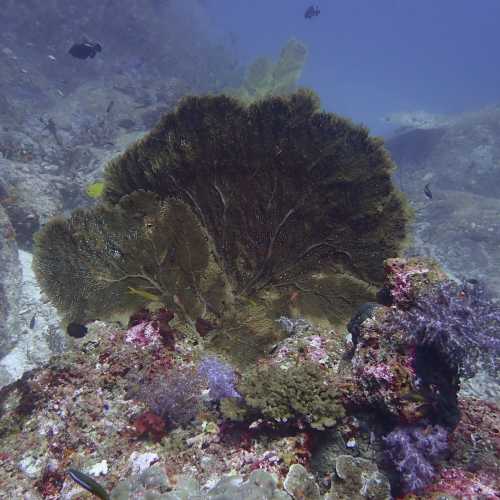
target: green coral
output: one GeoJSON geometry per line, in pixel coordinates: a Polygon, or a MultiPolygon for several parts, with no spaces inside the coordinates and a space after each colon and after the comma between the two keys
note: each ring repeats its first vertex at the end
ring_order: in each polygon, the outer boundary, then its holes
{"type": "Polygon", "coordinates": [[[234,89],[226,89],[226,93],[239,98],[246,103],[250,103],[257,100],[272,96],[284,96],[291,93],[296,90],[296,85],[301,73],[307,57],[307,49],[299,40],[290,39],[280,53],[279,60],[275,63],[270,59],[266,57],[261,57],[255,60],[249,67],[244,81],[241,87],[234,89]]]}
{"type": "Polygon", "coordinates": [[[262,365],[246,372],[243,376],[238,388],[248,406],[259,411],[265,418],[269,418],[279,421],[286,421],[292,419],[303,419],[316,429],[322,429],[333,426],[345,414],[339,398],[339,394],[329,374],[319,364],[308,361],[302,361],[293,364],[285,369],[275,365],[262,365]]]}

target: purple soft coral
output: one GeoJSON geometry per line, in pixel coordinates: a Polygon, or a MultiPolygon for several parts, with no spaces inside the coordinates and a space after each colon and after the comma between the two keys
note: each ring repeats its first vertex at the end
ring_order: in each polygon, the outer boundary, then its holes
{"type": "Polygon", "coordinates": [[[389,455],[395,467],[400,474],[405,492],[411,492],[421,490],[432,482],[435,472],[433,464],[443,453],[447,448],[447,431],[442,427],[437,425],[425,427],[410,426],[397,428],[383,438],[389,455]]]}
{"type": "Polygon", "coordinates": [[[452,368],[456,369],[462,377],[470,378],[482,367],[494,373],[498,368],[498,359],[500,352],[500,307],[489,298],[483,286],[475,282],[469,281],[459,284],[452,281],[445,281],[435,285],[418,297],[408,310],[395,310],[391,318],[390,330],[403,328],[418,345],[435,348],[452,368]]]}
{"type": "Polygon", "coordinates": [[[238,398],[242,396],[235,390],[236,376],[235,372],[231,366],[223,362],[214,356],[207,356],[201,360],[198,366],[198,372],[200,376],[206,378],[210,392],[209,393],[210,397],[215,400],[219,400],[223,398],[232,397],[238,398]]]}

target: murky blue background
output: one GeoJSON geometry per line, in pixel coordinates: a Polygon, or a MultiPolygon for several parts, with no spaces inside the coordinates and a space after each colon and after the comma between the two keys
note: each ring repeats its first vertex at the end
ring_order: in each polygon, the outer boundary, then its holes
{"type": "Polygon", "coordinates": [[[276,55],[289,38],[296,37],[308,46],[309,55],[301,83],[312,87],[319,93],[326,108],[349,116],[370,126],[374,132],[384,132],[388,127],[382,119],[384,115],[394,112],[420,110],[437,113],[459,112],[477,109],[500,101],[500,0],[351,0],[314,2],[322,11],[318,17],[306,21],[303,15],[310,2],[297,0],[207,0],[206,4],[214,25],[221,31],[232,32],[244,61],[267,53],[276,55]]]}

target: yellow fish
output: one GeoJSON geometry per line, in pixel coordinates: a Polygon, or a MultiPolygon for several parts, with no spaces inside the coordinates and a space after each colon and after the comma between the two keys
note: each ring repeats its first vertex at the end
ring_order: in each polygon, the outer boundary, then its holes
{"type": "Polygon", "coordinates": [[[161,301],[161,297],[152,293],[146,291],[142,289],[132,288],[134,287],[128,287],[128,293],[139,296],[149,301],[153,301],[157,302],[161,301]]]}
{"type": "Polygon", "coordinates": [[[89,197],[94,198],[100,198],[102,195],[104,191],[104,182],[100,181],[87,185],[86,189],[86,193],[89,197]]]}

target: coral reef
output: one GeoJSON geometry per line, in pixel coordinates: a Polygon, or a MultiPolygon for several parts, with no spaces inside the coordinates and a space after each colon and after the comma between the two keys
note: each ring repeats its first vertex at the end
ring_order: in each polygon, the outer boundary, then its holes
{"type": "Polygon", "coordinates": [[[316,429],[334,426],[345,413],[339,401],[339,394],[335,387],[333,379],[328,377],[328,373],[316,363],[298,362],[288,367],[281,368],[275,365],[262,365],[243,375],[242,379],[238,387],[246,403],[252,408],[257,409],[264,418],[279,422],[300,421],[316,429]]]}
{"type": "Polygon", "coordinates": [[[467,434],[463,434],[471,417],[478,423],[482,421],[477,412],[471,413],[474,406],[464,400],[459,404],[457,397],[460,381],[476,370],[481,360],[488,360],[490,366],[494,366],[498,357],[496,340],[500,334],[497,319],[498,307],[486,297],[479,283],[457,283],[447,280],[432,261],[423,259],[390,259],[386,264],[386,276],[384,292],[379,295],[392,306],[366,304],[349,324],[355,341],[350,366],[343,383],[338,387],[344,388],[345,403],[352,411],[356,408],[378,413],[383,420],[386,434],[383,440],[398,474],[402,491],[422,493],[441,473],[434,466],[448,446],[448,433],[450,437],[450,453],[456,458],[448,460],[451,465],[457,459],[464,466],[464,447],[471,453],[470,444],[478,449],[472,455],[478,457],[476,462],[484,473],[491,474],[491,470],[483,460],[494,452],[490,442],[496,440],[492,434],[478,441],[464,443],[467,434]]]}
{"type": "MultiPolygon", "coordinates": [[[[0,433],[2,440],[0,489],[14,498],[73,498],[83,493],[80,486],[73,481],[67,471],[73,468],[101,484],[112,498],[128,500],[142,496],[167,500],[178,498],[218,499],[222,498],[365,499],[387,500],[412,489],[407,498],[435,498],[439,495],[457,496],[459,490],[492,499],[498,496],[498,407],[492,403],[458,398],[455,378],[438,378],[446,372],[431,356],[427,364],[438,374],[437,380],[421,379],[421,361],[417,362],[415,338],[387,327],[391,310],[411,311],[412,301],[404,300],[395,306],[371,305],[351,322],[357,331],[355,344],[346,341],[337,331],[325,329],[302,318],[279,317],[274,323],[288,334],[252,366],[236,370],[229,362],[206,351],[203,343],[212,331],[197,339],[185,333],[189,320],[166,309],[141,310],[132,317],[127,329],[111,323],[89,323],[87,336],[74,340],[75,349],[53,359],[47,366],[25,374],[22,380],[0,390],[0,433]],[[163,335],[175,341],[162,342],[163,335]],[[21,434],[25,447],[18,446],[21,434]]],[[[404,284],[405,297],[416,301],[435,286],[438,273],[432,262],[415,259],[388,262],[386,284],[404,284]]]]}
{"type": "Polygon", "coordinates": [[[449,364],[439,351],[431,346],[425,347],[420,346],[416,338],[400,327],[401,321],[390,322],[396,317],[403,317],[411,311],[411,303],[435,285],[443,273],[437,272],[436,265],[432,260],[420,259],[390,259],[386,264],[387,277],[385,283],[392,297],[398,297],[394,306],[390,307],[380,305],[368,311],[372,313],[356,328],[356,345],[351,361],[354,379],[354,388],[351,383],[346,383],[346,387],[350,387],[351,391],[346,391],[345,397],[355,406],[375,409],[396,422],[415,423],[429,417],[433,423],[453,427],[459,421],[459,413],[457,403],[457,394],[459,386],[459,374],[456,366],[449,364]]]}
{"type": "Polygon", "coordinates": [[[394,314],[388,320],[392,332],[403,330],[409,339],[420,349],[433,350],[455,371],[463,378],[472,377],[481,367],[495,374],[499,369],[500,349],[500,305],[494,303],[482,284],[474,280],[457,283],[449,280],[436,283],[418,295],[407,310],[393,309],[394,314]]]}

